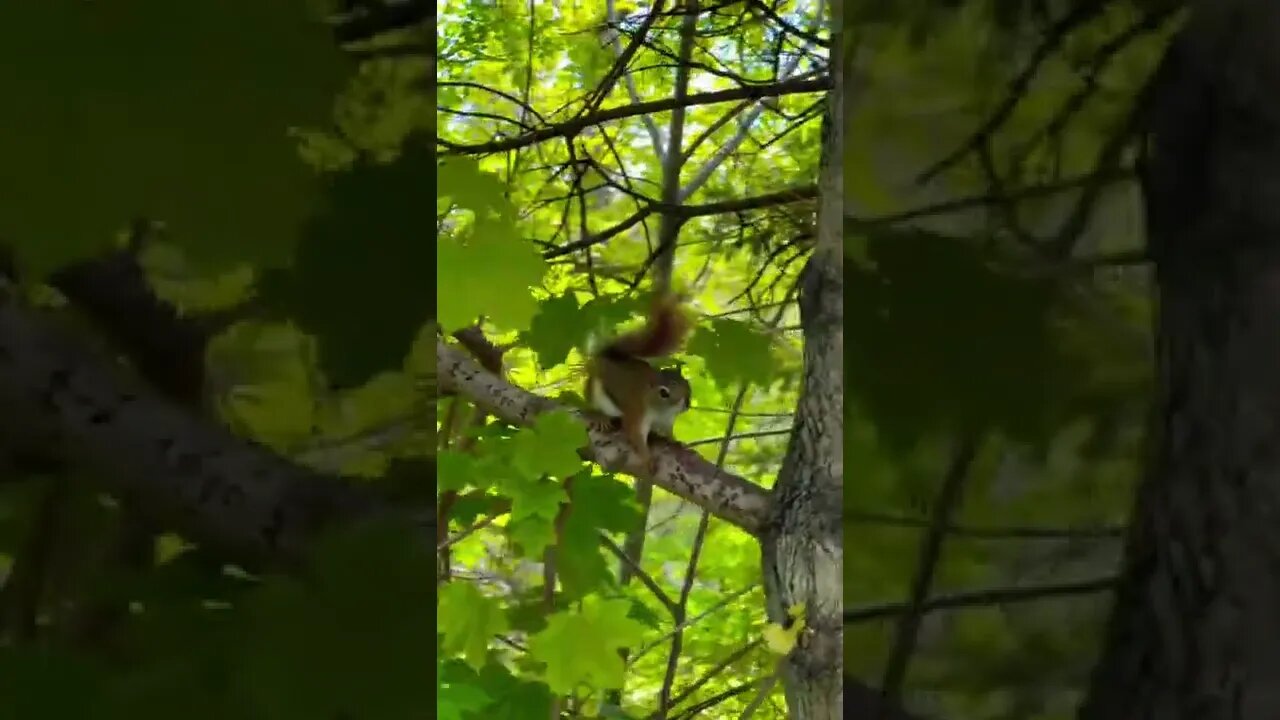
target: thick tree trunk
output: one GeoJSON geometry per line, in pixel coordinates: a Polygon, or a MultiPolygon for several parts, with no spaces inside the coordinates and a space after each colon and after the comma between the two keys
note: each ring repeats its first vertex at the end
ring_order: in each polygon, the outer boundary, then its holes
{"type": "Polygon", "coordinates": [[[1124,575],[1105,645],[1080,717],[1084,720],[1275,720],[1280,717],[1280,4],[1272,0],[1219,0],[1199,3],[1163,65],[1148,108],[1151,153],[1144,172],[1150,250],[1155,260],[1160,314],[1157,341],[1159,391],[1150,464],[1137,498],[1124,575]]]}
{"type": "Polygon", "coordinates": [[[842,686],[843,654],[843,545],[841,516],[843,471],[843,242],[842,219],[843,93],[838,34],[832,44],[833,89],[829,98],[821,178],[816,248],[804,271],[799,301],[804,335],[804,378],[790,442],[775,488],[772,522],[762,537],[765,587],[770,620],[782,622],[790,606],[805,605],[806,632],[781,668],[790,719],[797,720],[836,720],[844,717],[842,686]]]}

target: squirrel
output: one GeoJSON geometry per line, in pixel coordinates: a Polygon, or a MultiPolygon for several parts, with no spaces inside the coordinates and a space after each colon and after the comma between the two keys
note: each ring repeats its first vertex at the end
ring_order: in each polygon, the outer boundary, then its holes
{"type": "Polygon", "coordinates": [[[616,337],[591,354],[587,363],[586,396],[591,405],[609,417],[621,419],[622,429],[628,441],[647,463],[649,458],[648,436],[651,430],[671,439],[675,417],[690,407],[690,385],[678,369],[657,369],[646,360],[670,355],[682,345],[690,329],[690,322],[676,297],[666,293],[656,296],[645,325],[638,330],[616,337]]]}

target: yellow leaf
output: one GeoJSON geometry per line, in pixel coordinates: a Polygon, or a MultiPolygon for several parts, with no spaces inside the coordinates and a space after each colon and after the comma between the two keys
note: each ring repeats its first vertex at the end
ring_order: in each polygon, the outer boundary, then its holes
{"type": "Polygon", "coordinates": [[[773,652],[779,655],[787,655],[796,646],[797,632],[794,626],[789,629],[785,629],[778,623],[770,623],[764,628],[763,635],[766,646],[773,652]]]}
{"type": "Polygon", "coordinates": [[[802,603],[798,603],[789,607],[787,612],[791,627],[785,627],[780,623],[768,623],[763,631],[763,637],[766,644],[772,652],[781,655],[787,655],[794,647],[800,632],[805,628],[804,614],[806,606],[802,603]]]}

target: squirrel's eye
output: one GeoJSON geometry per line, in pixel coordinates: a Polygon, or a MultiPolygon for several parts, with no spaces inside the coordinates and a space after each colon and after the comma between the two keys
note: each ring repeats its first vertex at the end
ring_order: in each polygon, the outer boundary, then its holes
{"type": "Polygon", "coordinates": [[[670,391],[668,387],[664,386],[660,386],[658,389],[658,393],[661,398],[666,399],[670,397],[670,391]]]}

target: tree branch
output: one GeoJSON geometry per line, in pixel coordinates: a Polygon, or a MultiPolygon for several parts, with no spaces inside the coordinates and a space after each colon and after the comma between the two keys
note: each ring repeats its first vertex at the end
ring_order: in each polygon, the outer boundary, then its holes
{"type": "Polygon", "coordinates": [[[1045,61],[1061,46],[1069,34],[1098,15],[1107,5],[1106,0],[1083,0],[1048,29],[1042,41],[1036,48],[1027,64],[1011,82],[1003,100],[991,115],[963,144],[919,174],[917,183],[924,184],[958,162],[967,155],[980,147],[999,130],[1013,113],[1045,61]]]}
{"type": "Polygon", "coordinates": [[[620,119],[671,110],[677,107],[685,107],[731,101],[801,93],[821,92],[830,89],[830,76],[814,78],[804,78],[759,85],[752,85],[712,92],[693,94],[681,99],[667,98],[610,108],[588,116],[577,118],[533,131],[519,136],[475,144],[460,144],[437,139],[438,144],[446,150],[439,154],[485,154],[503,152],[533,145],[553,138],[574,136],[589,127],[620,119]]]}
{"type": "MultiPolygon", "coordinates": [[[[921,604],[920,609],[925,612],[1038,600],[1047,598],[1098,593],[1112,590],[1119,579],[1114,574],[1086,580],[1022,587],[988,589],[931,598],[921,604]]],[[[893,602],[843,610],[843,620],[846,625],[858,622],[896,616],[912,608],[911,602],[893,602]]]]}
{"type": "Polygon", "coordinates": [[[434,25],[435,5],[419,0],[400,0],[398,1],[352,3],[359,6],[357,10],[334,26],[333,33],[336,41],[340,44],[345,44],[369,40],[379,35],[398,30],[404,30],[429,21],[434,25]]]}
{"type": "Polygon", "coordinates": [[[598,233],[544,251],[543,259],[554,259],[606,241],[643,221],[649,216],[658,211],[680,217],[683,221],[695,217],[750,211],[813,199],[818,195],[816,185],[806,185],[761,195],[694,205],[673,204],[645,199],[648,205],[607,229],[598,233]]]}
{"type": "MultiPolygon", "coordinates": [[[[652,474],[610,420],[593,413],[574,411],[586,423],[590,444],[583,452],[583,456],[607,469],[646,477],[660,487],[753,534],[761,531],[768,516],[770,499],[766,490],[740,477],[716,468],[693,451],[677,443],[657,437],[650,440],[655,466],[652,474]]],[[[437,340],[437,363],[440,392],[458,392],[487,412],[513,425],[528,426],[540,414],[561,408],[558,403],[514,386],[486,371],[459,349],[437,340]]]]}
{"type": "Polygon", "coordinates": [[[152,389],[75,333],[0,292],[0,408],[0,444],[10,451],[58,456],[97,479],[111,492],[142,507],[170,527],[198,542],[208,542],[240,562],[278,564],[296,560],[315,533],[332,521],[391,510],[380,498],[357,485],[294,465],[261,446],[238,437],[152,389]]]}
{"type": "Polygon", "coordinates": [[[941,558],[947,528],[962,499],[963,488],[980,445],[979,434],[971,433],[961,438],[955,450],[936,502],[933,516],[928,532],[922,542],[916,576],[912,584],[910,607],[900,618],[898,630],[881,685],[881,691],[886,702],[893,704],[900,700],[901,691],[911,657],[916,649],[919,628],[924,615],[923,604],[929,597],[937,565],[941,558]]]}

